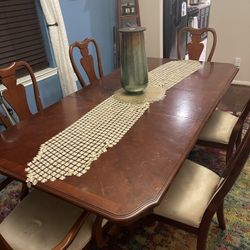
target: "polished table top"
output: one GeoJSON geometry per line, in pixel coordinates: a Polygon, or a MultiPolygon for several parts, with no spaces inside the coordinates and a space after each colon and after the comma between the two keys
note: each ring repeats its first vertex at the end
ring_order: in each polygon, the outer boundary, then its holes
{"type": "MultiPolygon", "coordinates": [[[[157,205],[190,151],[194,145],[202,128],[226,91],[239,69],[231,64],[219,63],[205,63],[203,67],[167,91],[164,100],[151,104],[149,110],[141,117],[116,146],[110,149],[93,162],[90,170],[80,177],[67,177],[64,181],[57,180],[53,182],[39,183],[35,186],[114,221],[126,222],[138,218],[144,211],[157,205]]],[[[46,109],[43,113],[34,115],[33,117],[2,133],[0,139],[0,171],[19,180],[26,180],[25,166],[37,153],[40,145],[67,127],[91,109],[111,95],[115,90],[120,88],[120,72],[117,70],[96,83],[65,98],[60,102],[46,109]]],[[[149,69],[153,69],[167,60],[161,59],[149,59],[149,69]]]]}

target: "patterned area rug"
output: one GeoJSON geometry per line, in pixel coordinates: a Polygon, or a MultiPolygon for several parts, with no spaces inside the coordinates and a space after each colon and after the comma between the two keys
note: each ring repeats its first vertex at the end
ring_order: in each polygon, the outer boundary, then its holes
{"type": "MultiPolygon", "coordinates": [[[[230,192],[225,199],[225,216],[227,227],[225,231],[221,231],[218,227],[216,216],[215,216],[210,228],[207,244],[207,249],[212,250],[245,250],[250,249],[250,162],[250,158],[244,168],[239,178],[230,192]]],[[[121,250],[161,250],[165,249],[174,250],[188,250],[196,248],[196,237],[193,235],[163,223],[157,221],[149,226],[145,225],[144,221],[140,221],[133,234],[123,230],[115,239],[114,237],[109,240],[110,249],[121,250]]],[[[191,153],[189,158],[194,161],[208,167],[217,173],[220,174],[224,166],[225,159],[225,155],[221,150],[211,149],[196,146],[191,153]]],[[[19,182],[12,182],[7,188],[0,192],[0,222],[8,215],[18,202],[21,186],[19,182]]],[[[93,245],[89,248],[93,250],[97,248],[93,245]]],[[[0,176],[0,181],[4,177],[0,176]]]]}

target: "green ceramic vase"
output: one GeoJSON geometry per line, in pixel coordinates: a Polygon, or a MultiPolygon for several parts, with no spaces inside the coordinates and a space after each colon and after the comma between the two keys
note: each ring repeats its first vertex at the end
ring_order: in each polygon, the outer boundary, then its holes
{"type": "Polygon", "coordinates": [[[137,94],[142,93],[147,86],[148,82],[148,70],[146,56],[145,51],[144,32],[145,28],[141,27],[127,27],[119,30],[121,34],[121,48],[120,52],[121,74],[121,83],[123,88],[128,92],[132,94],[137,94]]]}

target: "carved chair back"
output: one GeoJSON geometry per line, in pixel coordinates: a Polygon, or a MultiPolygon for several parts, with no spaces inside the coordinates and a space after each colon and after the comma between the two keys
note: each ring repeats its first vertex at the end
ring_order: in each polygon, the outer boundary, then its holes
{"type": "Polygon", "coordinates": [[[36,79],[32,70],[29,64],[24,61],[19,61],[13,63],[8,67],[0,69],[0,81],[6,88],[2,93],[3,96],[7,103],[13,108],[17,115],[20,121],[32,116],[29,108],[25,91],[25,87],[21,84],[17,84],[17,79],[16,74],[17,70],[22,69],[26,70],[30,76],[33,84],[33,89],[38,112],[41,112],[43,108],[41,101],[38,87],[36,79]]]}
{"type": "Polygon", "coordinates": [[[7,117],[6,117],[2,114],[0,112],[0,123],[6,128],[11,127],[11,124],[7,117]]]}
{"type": "Polygon", "coordinates": [[[87,75],[91,84],[96,81],[100,78],[103,77],[103,71],[102,66],[101,59],[97,43],[96,42],[93,38],[86,38],[86,39],[80,42],[75,42],[70,45],[69,52],[70,59],[75,73],[77,76],[80,83],[82,87],[86,86],[86,84],[79,70],[75,61],[73,52],[74,48],[78,48],[80,50],[81,56],[80,63],[87,75]],[[95,71],[94,61],[94,57],[90,54],[89,49],[90,44],[93,44],[95,49],[96,56],[98,65],[98,71],[99,75],[98,77],[95,71]]]}
{"type": "Polygon", "coordinates": [[[177,38],[177,55],[178,59],[182,59],[180,55],[180,44],[181,38],[184,32],[189,33],[191,37],[191,42],[187,44],[187,49],[190,61],[191,60],[199,60],[201,54],[204,48],[204,44],[200,42],[202,42],[202,34],[206,32],[211,32],[213,37],[213,40],[212,47],[209,54],[207,61],[211,61],[217,42],[217,37],[216,32],[213,28],[209,28],[197,29],[189,27],[183,27],[179,32],[177,38]]]}
{"type": "MultiPolygon", "coordinates": [[[[223,200],[226,195],[230,190],[234,184],[241,172],[249,156],[250,152],[250,127],[249,127],[244,137],[239,144],[236,150],[233,154],[230,160],[227,162],[227,166],[223,174],[223,180],[220,184],[217,189],[217,191],[213,197],[203,217],[211,213],[213,214],[218,208],[223,201],[223,200]]],[[[235,147],[236,145],[236,140],[235,142],[235,147]]]]}
{"type": "Polygon", "coordinates": [[[247,118],[250,114],[250,97],[239,117],[237,122],[234,127],[229,140],[228,151],[229,152],[227,152],[229,159],[236,147],[237,149],[242,139],[242,132],[244,124],[247,118]]]}

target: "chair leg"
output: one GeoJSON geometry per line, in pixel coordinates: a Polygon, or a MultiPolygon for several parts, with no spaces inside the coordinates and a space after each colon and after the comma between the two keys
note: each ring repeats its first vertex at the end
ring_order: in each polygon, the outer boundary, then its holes
{"type": "Polygon", "coordinates": [[[207,232],[205,232],[201,233],[205,235],[198,235],[197,241],[197,245],[196,249],[199,250],[205,250],[206,248],[207,232]]]}
{"type": "Polygon", "coordinates": [[[201,223],[198,233],[197,244],[196,249],[199,250],[206,250],[206,244],[209,228],[211,223],[212,217],[211,218],[207,218],[206,221],[201,223]]]}
{"type": "Polygon", "coordinates": [[[227,229],[226,228],[225,220],[224,215],[224,202],[222,202],[222,203],[219,207],[217,211],[217,218],[219,225],[219,227],[223,230],[227,229]]]}

